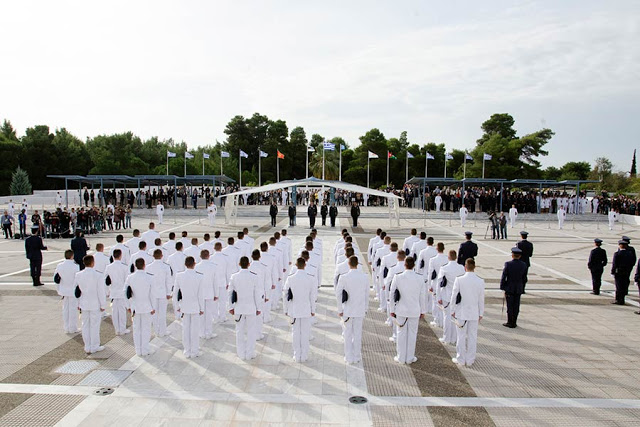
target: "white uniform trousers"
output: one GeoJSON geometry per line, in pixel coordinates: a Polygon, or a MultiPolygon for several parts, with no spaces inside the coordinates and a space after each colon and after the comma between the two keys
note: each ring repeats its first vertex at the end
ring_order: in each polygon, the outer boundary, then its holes
{"type": "Polygon", "coordinates": [[[294,359],[298,362],[303,362],[308,359],[309,347],[309,341],[311,326],[311,317],[306,318],[294,318],[292,328],[292,339],[294,359]]]}
{"type": "MultiPolygon", "coordinates": [[[[107,306],[105,309],[105,311],[101,312],[101,317],[104,318],[108,317],[109,316],[108,311],[109,308],[108,305],[107,306]]],[[[108,299],[110,296],[110,286],[106,286],[106,283],[105,286],[105,295],[108,299]]]]}
{"type": "Polygon", "coordinates": [[[158,223],[161,224],[163,223],[163,214],[157,214],[158,219],[158,223]]]}
{"type": "Polygon", "coordinates": [[[172,304],[174,312],[175,319],[177,320],[181,319],[181,314],[178,310],[177,292],[174,292],[172,296],[172,304]]]}
{"type": "Polygon", "coordinates": [[[262,313],[262,319],[263,323],[268,323],[272,321],[271,317],[270,310],[273,298],[274,298],[276,290],[272,290],[270,288],[264,297],[269,299],[270,300],[264,302],[262,313]]]}
{"type": "Polygon", "coordinates": [[[609,219],[609,227],[610,231],[613,230],[614,225],[614,221],[613,219],[609,219]]]}
{"type": "Polygon", "coordinates": [[[404,326],[398,326],[398,330],[396,344],[398,361],[401,363],[412,363],[415,356],[415,351],[418,327],[419,321],[419,317],[407,318],[398,315],[396,319],[398,324],[404,326]]]}
{"type": "Polygon", "coordinates": [[[238,357],[243,360],[251,359],[255,357],[255,340],[256,342],[255,331],[256,315],[250,315],[244,314],[242,315],[235,315],[234,320],[235,320],[236,336],[236,348],[238,357]]]}
{"type": "Polygon", "coordinates": [[[432,316],[433,314],[435,324],[439,327],[443,327],[443,311],[441,310],[439,305],[434,295],[432,293],[432,316]]]}
{"type": "Polygon", "coordinates": [[[167,308],[168,302],[165,296],[164,298],[152,298],[152,305],[155,311],[155,314],[152,319],[153,323],[153,327],[156,335],[161,337],[167,335],[167,326],[166,322],[167,308]]]}
{"type": "Polygon", "coordinates": [[[455,330],[457,326],[452,322],[451,311],[451,306],[450,304],[444,309],[443,316],[443,336],[444,342],[452,344],[456,343],[457,334],[455,330]]]}
{"type": "Polygon", "coordinates": [[[264,335],[263,334],[264,316],[266,305],[267,304],[263,300],[260,308],[259,306],[259,312],[260,310],[261,314],[256,316],[255,327],[254,337],[257,341],[258,340],[262,339],[264,335]]]}
{"type": "Polygon", "coordinates": [[[457,340],[456,347],[458,364],[463,364],[470,365],[474,363],[476,356],[477,344],[478,320],[457,321],[458,322],[465,325],[461,328],[454,325],[457,330],[457,340]]]}
{"type": "Polygon", "coordinates": [[[380,280],[380,284],[379,301],[379,308],[384,311],[386,311],[388,303],[387,304],[389,289],[382,289],[384,285],[382,282],[383,281],[382,274],[381,272],[380,280]]]}
{"type": "Polygon", "coordinates": [[[376,298],[380,299],[381,295],[380,296],[381,287],[378,280],[377,279],[377,274],[375,270],[373,272],[373,283],[376,295],[376,298]]]}
{"type": "Polygon", "coordinates": [[[358,363],[362,358],[361,349],[362,351],[362,339],[363,317],[349,317],[344,319],[343,323],[344,335],[344,350],[347,363],[358,363]]]}
{"type": "Polygon", "coordinates": [[[204,314],[200,324],[200,337],[208,339],[213,336],[213,323],[215,312],[217,309],[218,301],[214,301],[213,299],[205,299],[204,314]]]}
{"type": "Polygon", "coordinates": [[[433,294],[427,290],[427,292],[425,292],[426,306],[427,313],[430,314],[433,312],[433,303],[432,298],[433,300],[433,294]]]}
{"type": "Polygon", "coordinates": [[[559,219],[558,221],[558,225],[559,229],[563,229],[564,221],[564,219],[559,219]]]}
{"type": "Polygon", "coordinates": [[[214,226],[215,224],[215,214],[208,214],[209,222],[210,226],[214,226]]]}
{"type": "Polygon", "coordinates": [[[116,335],[120,335],[125,333],[126,328],[127,319],[126,312],[127,306],[127,302],[125,298],[113,298],[112,301],[112,321],[116,335]]]}
{"type": "Polygon", "coordinates": [[[199,339],[201,316],[197,313],[193,314],[184,314],[182,318],[182,324],[183,330],[182,334],[184,351],[183,352],[186,357],[195,357],[199,355],[199,339]]]}
{"type": "Polygon", "coordinates": [[[464,217],[461,217],[461,226],[464,227],[465,227],[466,223],[466,218],[467,220],[466,216],[462,216],[464,217]]]}
{"type": "Polygon", "coordinates": [[[132,317],[133,325],[133,338],[135,350],[137,355],[146,355],[150,354],[150,341],[152,317],[155,316],[148,313],[143,314],[137,313],[132,317]]]}
{"type": "Polygon", "coordinates": [[[516,221],[516,217],[514,216],[510,216],[510,228],[514,228],[516,221]]]}
{"type": "Polygon", "coordinates": [[[82,336],[84,343],[84,350],[91,353],[96,351],[100,345],[100,338],[101,310],[82,310],[82,336]]]}
{"type": "Polygon", "coordinates": [[[78,299],[72,296],[63,296],[62,306],[63,326],[65,333],[73,333],[79,331],[78,324],[78,299]]]}
{"type": "MultiPolygon", "coordinates": [[[[284,298],[282,291],[282,281],[278,281],[276,285],[276,289],[272,290],[272,294],[273,298],[272,297],[270,301],[271,303],[271,310],[276,311],[278,308],[280,298],[284,298]]],[[[284,299],[283,300],[283,307],[284,305],[284,299]]]]}
{"type": "Polygon", "coordinates": [[[220,285],[218,295],[221,295],[217,301],[214,301],[214,319],[216,323],[221,323],[225,321],[227,317],[226,302],[226,296],[227,294],[226,285],[221,287],[220,285]]]}

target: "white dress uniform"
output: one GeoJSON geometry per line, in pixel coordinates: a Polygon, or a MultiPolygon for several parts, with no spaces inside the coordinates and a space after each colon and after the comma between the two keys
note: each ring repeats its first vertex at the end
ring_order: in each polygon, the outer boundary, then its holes
{"type": "Polygon", "coordinates": [[[247,242],[249,244],[250,250],[251,251],[253,251],[255,244],[255,239],[254,239],[247,234],[245,234],[243,238],[243,240],[247,242]]]}
{"type": "Polygon", "coordinates": [[[204,314],[201,322],[200,323],[200,338],[211,339],[218,335],[213,333],[213,324],[215,312],[215,304],[219,298],[219,290],[215,280],[216,272],[216,265],[209,259],[207,260],[202,260],[196,265],[195,270],[203,275],[202,285],[204,302],[204,314]]]}
{"type": "MultiPolygon", "coordinates": [[[[286,277],[291,261],[291,244],[284,241],[283,242],[282,237],[276,241],[276,248],[280,249],[282,253],[282,263],[283,277],[286,277]]],[[[322,257],[320,254],[320,265],[322,262],[322,257]]],[[[315,243],[314,244],[314,250],[316,250],[315,243]]],[[[321,254],[321,248],[319,253],[321,254]]]]}
{"type": "Polygon", "coordinates": [[[279,299],[280,295],[276,294],[276,289],[278,282],[277,266],[276,265],[277,260],[275,256],[268,252],[261,252],[261,262],[266,265],[265,292],[265,303],[264,310],[262,314],[264,323],[267,323],[271,321],[271,317],[270,310],[273,303],[273,299],[279,299]]]}
{"type": "Polygon", "coordinates": [[[155,246],[155,239],[160,238],[160,234],[154,229],[150,229],[141,234],[141,240],[145,241],[146,245],[146,248],[150,248],[155,246]]]}
{"type": "Polygon", "coordinates": [[[121,261],[116,260],[107,266],[104,273],[105,283],[110,283],[108,287],[112,305],[112,321],[116,335],[121,335],[131,332],[126,328],[127,318],[126,312],[128,305],[125,292],[125,282],[129,274],[129,267],[121,261]]]}
{"type": "Polygon", "coordinates": [[[468,209],[464,206],[460,208],[459,213],[462,227],[465,227],[468,214],[468,209]]]}
{"type": "Polygon", "coordinates": [[[415,259],[413,260],[417,260],[419,256],[421,251],[427,247],[427,243],[426,239],[420,239],[414,243],[410,251],[411,251],[411,256],[415,259]]]}
{"type": "Polygon", "coordinates": [[[246,360],[255,358],[255,344],[256,340],[255,333],[255,327],[257,312],[259,308],[262,294],[256,274],[246,269],[241,269],[240,271],[232,275],[230,280],[228,292],[229,300],[229,310],[234,310],[234,317],[236,328],[236,348],[238,357],[243,360],[246,360]],[[232,303],[232,298],[234,291],[237,296],[237,301],[232,303]]]}
{"type": "MultiPolygon", "coordinates": [[[[110,262],[112,262],[113,253],[115,249],[120,249],[122,254],[121,257],[121,262],[125,263],[125,264],[129,265],[130,261],[131,252],[129,248],[125,244],[121,243],[118,243],[110,248],[109,257],[110,262]]],[[[137,246],[134,252],[138,251],[137,246]]]]}
{"type": "Polygon", "coordinates": [[[268,277],[268,269],[267,265],[263,263],[261,259],[256,261],[252,259],[248,270],[256,274],[261,297],[259,301],[258,311],[262,313],[256,316],[254,336],[256,340],[260,340],[264,338],[262,331],[263,330],[264,318],[263,316],[265,311],[266,305],[265,299],[270,288],[268,277]]]}
{"type": "Polygon", "coordinates": [[[376,244],[381,241],[380,237],[381,236],[377,235],[376,236],[370,239],[369,241],[367,253],[367,261],[371,264],[373,264],[373,250],[376,244]]]}
{"type": "Polygon", "coordinates": [[[243,239],[238,239],[235,241],[235,245],[240,252],[239,258],[245,256],[251,259],[251,254],[252,248],[249,243],[249,242],[243,239]]]}
{"type": "Polygon", "coordinates": [[[93,255],[94,259],[94,269],[100,273],[104,273],[106,268],[110,263],[110,259],[109,258],[104,252],[100,252],[96,251],[93,255]]]}
{"type": "Polygon", "coordinates": [[[420,240],[418,236],[416,235],[412,235],[404,239],[402,248],[408,256],[413,256],[413,254],[411,251],[411,249],[413,245],[414,244],[420,240]]]}
{"type": "Polygon", "coordinates": [[[147,250],[147,254],[149,254],[153,259],[155,250],[159,250],[162,252],[162,256],[161,260],[166,261],[169,255],[166,249],[162,246],[157,246],[153,245],[150,249],[147,250]]]}
{"type": "Polygon", "coordinates": [[[452,302],[454,305],[458,294],[461,294],[461,300],[460,304],[454,307],[453,312],[459,324],[456,328],[457,330],[457,343],[456,347],[458,364],[470,366],[474,363],[476,357],[478,325],[480,316],[484,315],[484,304],[485,282],[473,272],[468,272],[456,279],[453,286],[452,295],[452,302]]]}
{"type": "Polygon", "coordinates": [[[442,201],[442,197],[438,194],[435,198],[435,204],[436,212],[440,212],[441,208],[442,201]]]}
{"type": "Polygon", "coordinates": [[[191,245],[191,246],[183,251],[185,255],[185,257],[189,257],[189,256],[193,257],[196,263],[199,263],[201,260],[200,255],[201,251],[200,247],[195,245],[191,245]]]}
{"type": "Polygon", "coordinates": [[[615,223],[615,222],[617,219],[617,214],[612,208],[608,213],[608,217],[609,229],[612,230],[613,230],[615,223]]]}
{"type": "Polygon", "coordinates": [[[176,252],[175,246],[177,242],[176,242],[174,238],[173,240],[169,240],[163,244],[163,248],[165,249],[168,256],[169,256],[176,252]]]}
{"type": "Polygon", "coordinates": [[[14,203],[10,201],[8,205],[8,212],[10,216],[14,216],[15,212],[15,205],[14,203]]]}
{"type": "Polygon", "coordinates": [[[510,227],[513,228],[514,228],[518,214],[517,208],[513,207],[509,209],[509,213],[508,213],[510,221],[510,227]]]}
{"type": "Polygon", "coordinates": [[[175,280],[178,273],[184,272],[186,268],[185,263],[186,256],[183,251],[176,251],[174,254],[170,255],[167,261],[173,271],[173,281],[172,298],[172,302],[175,318],[176,319],[180,319],[180,316],[178,310],[177,292],[175,288],[175,280]]]}
{"type": "Polygon", "coordinates": [[[284,280],[284,274],[282,266],[284,265],[284,260],[283,262],[284,255],[281,249],[274,246],[269,245],[267,252],[275,257],[275,267],[274,267],[277,271],[278,280],[276,284],[276,288],[273,294],[274,298],[271,299],[271,310],[277,310],[279,305],[280,295],[282,295],[283,284],[284,280]]]}
{"type": "Polygon", "coordinates": [[[215,248],[214,250],[215,245],[210,239],[209,241],[205,241],[201,244],[199,246],[200,250],[206,250],[209,252],[210,256],[215,252],[215,248]]]}
{"type": "Polygon", "coordinates": [[[193,269],[187,269],[176,275],[174,290],[176,296],[179,292],[182,298],[177,302],[182,320],[183,331],[182,336],[183,340],[184,354],[187,358],[196,357],[200,356],[199,341],[200,325],[201,317],[200,313],[204,312],[204,308],[203,275],[193,269]]]}
{"type": "Polygon", "coordinates": [[[151,264],[154,260],[154,258],[149,255],[146,251],[138,251],[131,255],[130,266],[129,264],[130,273],[134,273],[136,269],[135,264],[136,260],[142,258],[145,262],[145,266],[147,266],[151,264]]]}
{"type": "Polygon", "coordinates": [[[228,256],[227,261],[228,259],[228,275],[229,277],[233,274],[239,271],[239,267],[240,251],[234,245],[230,245],[222,249],[222,253],[228,256]]]}
{"type": "Polygon", "coordinates": [[[162,224],[163,222],[164,207],[162,204],[158,204],[156,207],[156,212],[159,224],[162,224]]]}
{"type": "Polygon", "coordinates": [[[419,320],[421,314],[425,314],[426,310],[424,294],[425,290],[422,276],[411,270],[406,270],[405,272],[395,275],[391,285],[391,295],[394,295],[397,289],[400,295],[399,301],[393,303],[393,308],[392,312],[395,313],[398,329],[396,345],[397,351],[396,361],[400,363],[412,363],[416,361],[415,350],[419,320]]]}
{"type": "Polygon", "coordinates": [[[376,293],[379,300],[379,311],[383,311],[386,307],[386,303],[385,296],[382,286],[383,273],[382,258],[391,252],[390,249],[390,245],[383,244],[379,249],[375,250],[374,260],[375,270],[375,275],[374,279],[376,286],[376,293]]]}
{"type": "Polygon", "coordinates": [[[559,229],[563,229],[564,222],[566,218],[566,213],[564,209],[565,208],[560,207],[557,212],[558,224],[559,229]]]}
{"type": "Polygon", "coordinates": [[[226,321],[226,290],[230,278],[228,273],[229,269],[228,264],[229,266],[228,256],[220,252],[214,251],[210,257],[210,261],[215,265],[215,276],[214,280],[218,290],[217,292],[218,300],[214,302],[214,320],[217,324],[226,321]]]}
{"type": "Polygon", "coordinates": [[[106,299],[105,288],[102,275],[92,268],[87,268],[77,273],[74,280],[74,291],[77,286],[81,292],[79,300],[79,308],[81,309],[82,321],[82,334],[85,352],[90,353],[96,352],[104,349],[100,345],[100,334],[101,310],[106,310],[106,299]]]}
{"type": "Polygon", "coordinates": [[[152,302],[153,297],[152,294],[152,276],[144,270],[137,270],[136,272],[128,276],[125,283],[125,289],[131,288],[132,293],[131,304],[133,327],[133,338],[136,354],[140,356],[145,356],[151,354],[150,346],[151,326],[153,315],[150,313],[154,310],[152,302]]]}
{"type": "Polygon", "coordinates": [[[180,242],[183,244],[183,250],[185,250],[193,245],[191,243],[191,238],[187,237],[181,237],[179,241],[180,242]]]}
{"type": "Polygon", "coordinates": [[[166,297],[171,295],[171,290],[173,283],[173,271],[170,265],[161,260],[155,260],[150,264],[144,270],[151,275],[152,283],[152,304],[155,314],[153,317],[153,326],[156,336],[162,337],[168,335],[167,331],[166,318],[168,301],[166,297]]]}
{"type": "Polygon", "coordinates": [[[217,212],[217,208],[215,204],[211,203],[208,207],[207,209],[209,222],[210,226],[214,226],[215,224],[215,220],[217,212]]]}
{"type": "Polygon", "coordinates": [[[58,264],[54,272],[54,280],[57,284],[57,289],[58,295],[62,296],[63,304],[62,312],[63,322],[63,328],[66,333],[74,333],[79,332],[78,321],[78,300],[75,296],[75,290],[74,281],[76,273],[79,271],[79,267],[72,258],[64,261],[58,264]]]}
{"type": "MultiPolygon", "coordinates": [[[[442,266],[448,263],[448,257],[443,253],[437,253],[429,262],[429,266],[427,270],[427,276],[425,280],[427,284],[427,291],[431,290],[431,299],[432,303],[431,308],[434,319],[431,323],[434,326],[443,327],[443,312],[438,308],[436,294],[436,286],[438,286],[437,277],[442,266]],[[434,272],[436,277],[434,279],[434,272]]],[[[425,302],[426,304],[426,297],[425,302]]]]}
{"type": "Polygon", "coordinates": [[[342,314],[342,321],[344,332],[344,349],[346,362],[351,364],[359,362],[362,358],[362,333],[363,321],[366,314],[368,305],[369,281],[367,274],[362,272],[359,265],[357,269],[351,269],[339,277],[336,288],[336,292],[338,307],[338,312],[342,314]],[[346,302],[342,302],[343,289],[347,293],[348,297],[346,302]]]}
{"type": "Polygon", "coordinates": [[[303,362],[308,359],[309,347],[309,342],[312,314],[315,314],[317,290],[316,279],[304,270],[299,270],[287,277],[283,292],[285,296],[285,313],[292,318],[292,333],[293,355],[295,361],[299,362],[303,362]],[[286,297],[290,288],[293,298],[289,301],[286,297]]]}
{"type": "Polygon", "coordinates": [[[292,263],[292,258],[291,260],[292,252],[292,242],[290,238],[286,236],[281,236],[280,241],[284,243],[285,248],[283,251],[283,253],[287,260],[287,264],[286,268],[288,272],[289,267],[292,263]]]}
{"type": "Polygon", "coordinates": [[[458,264],[456,260],[453,260],[441,267],[437,279],[435,290],[436,300],[442,300],[442,304],[438,307],[443,313],[443,334],[440,340],[441,342],[453,344],[456,342],[456,334],[455,327],[451,317],[452,308],[451,293],[456,278],[465,274],[464,266],[458,264]],[[443,278],[446,278],[446,286],[442,287],[443,278]]]}
{"type": "Polygon", "coordinates": [[[388,275],[389,270],[397,264],[397,251],[391,251],[382,257],[380,265],[380,278],[382,290],[381,291],[381,301],[380,308],[384,311],[386,311],[388,307],[389,295],[389,288],[386,284],[386,279],[388,275]]]}
{"type": "Polygon", "coordinates": [[[25,216],[29,217],[28,216],[28,213],[29,205],[25,198],[22,203],[22,209],[20,209],[25,211],[25,216]]]}

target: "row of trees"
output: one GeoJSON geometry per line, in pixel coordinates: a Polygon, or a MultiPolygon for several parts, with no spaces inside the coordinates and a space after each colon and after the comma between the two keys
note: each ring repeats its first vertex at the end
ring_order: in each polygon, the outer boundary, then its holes
{"type": "MultiPolygon", "coordinates": [[[[306,173],[307,146],[315,150],[309,153],[309,176],[322,177],[322,143],[326,140],[335,144],[336,151],[325,151],[325,178],[338,180],[340,167],[344,181],[366,186],[368,151],[375,153],[380,157],[370,161],[370,181],[372,187],[381,187],[386,183],[387,152],[392,153],[396,159],[390,160],[390,181],[397,187],[404,184],[407,153],[413,156],[409,161],[409,176],[424,176],[427,153],[435,158],[428,163],[428,176],[443,177],[445,170],[445,155],[450,154],[453,158],[447,161],[447,177],[462,178],[465,152],[457,149],[447,150],[444,143],[431,142],[420,144],[410,141],[406,132],[388,139],[378,128],[371,129],[359,138],[360,144],[354,148],[341,137],[312,134],[309,138],[304,128],[296,127],[290,130],[285,121],[269,119],[266,115],[255,113],[252,117],[234,116],[225,127],[226,141],[189,150],[195,159],[186,160],[187,174],[202,174],[203,154],[209,154],[210,158],[204,161],[204,174],[219,174],[222,168],[225,175],[238,180],[238,159],[240,149],[250,156],[242,160],[243,184],[253,185],[258,183],[258,160],[259,150],[266,152],[269,156],[261,159],[262,183],[274,182],[276,178],[276,152],[280,151],[285,157],[279,161],[280,180],[303,179],[306,173]],[[231,157],[221,158],[221,151],[229,152],[231,157]],[[342,161],[340,166],[340,149],[342,145],[342,161]]],[[[5,164],[0,171],[0,194],[8,194],[12,174],[18,166],[27,171],[34,189],[49,189],[58,187],[62,184],[45,176],[55,174],[81,175],[92,174],[166,174],[167,150],[178,154],[168,162],[169,174],[182,175],[184,171],[186,143],[154,137],[144,140],[130,132],[119,134],[95,136],[84,142],[63,128],[52,131],[45,124],[28,128],[22,137],[18,137],[10,122],[5,120],[0,130],[0,153],[5,164]]],[[[495,114],[481,125],[482,134],[469,154],[473,159],[466,162],[466,177],[480,177],[482,173],[482,160],[485,153],[493,157],[486,165],[485,178],[566,179],[585,179],[598,175],[604,179],[613,176],[610,163],[597,162],[593,170],[587,162],[569,162],[561,168],[550,167],[544,170],[540,166],[539,158],[548,154],[543,148],[555,134],[549,129],[542,129],[529,135],[519,136],[514,128],[515,120],[508,114],[495,114]]]]}

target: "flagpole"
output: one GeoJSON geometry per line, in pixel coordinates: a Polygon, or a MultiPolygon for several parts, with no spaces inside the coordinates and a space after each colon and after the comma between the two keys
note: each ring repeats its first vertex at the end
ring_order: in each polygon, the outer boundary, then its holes
{"type": "Polygon", "coordinates": [[[185,153],[187,153],[185,150],[184,159],[184,176],[186,179],[186,166],[187,154],[185,153]]]}
{"type": "Polygon", "coordinates": [[[408,180],[408,166],[409,154],[407,151],[406,166],[406,177],[405,182],[409,181],[408,180]]]}
{"type": "Polygon", "coordinates": [[[483,154],[483,164],[482,175],[482,179],[486,178],[485,177],[485,157],[483,154]]]}
{"type": "Polygon", "coordinates": [[[324,142],[323,145],[323,151],[322,168],[322,179],[325,180],[325,151],[324,142]]]}
{"type": "Polygon", "coordinates": [[[222,152],[220,155],[220,169],[221,173],[220,171],[221,177],[223,174],[223,169],[222,156],[222,152]]]}
{"type": "Polygon", "coordinates": [[[205,157],[204,159],[204,154],[203,152],[202,167],[202,174],[204,177],[204,165],[205,167],[204,163],[205,157]]]}
{"type": "Polygon", "coordinates": [[[341,176],[341,160],[342,144],[340,143],[339,161],[339,181],[342,181],[341,176]]]}
{"type": "Polygon", "coordinates": [[[466,163],[467,157],[466,159],[467,154],[465,150],[464,157],[464,162],[463,175],[463,179],[466,179],[466,163]]]}
{"type": "Polygon", "coordinates": [[[241,150],[239,150],[239,184],[240,190],[242,185],[241,168],[241,163],[242,159],[241,150]]]}
{"type": "Polygon", "coordinates": [[[258,163],[259,169],[259,186],[261,186],[261,158],[262,156],[261,151],[261,147],[259,147],[259,165],[258,163]]]}
{"type": "Polygon", "coordinates": [[[307,144],[306,151],[306,174],[305,178],[308,179],[309,175],[308,169],[309,161],[309,153],[308,146],[307,144]]]}
{"type": "Polygon", "coordinates": [[[370,162],[370,156],[371,155],[367,154],[368,159],[367,166],[367,188],[370,188],[369,182],[369,178],[370,162]]]}
{"type": "Polygon", "coordinates": [[[166,166],[166,175],[168,175],[168,165],[169,153],[167,150],[166,166]]]}
{"type": "Polygon", "coordinates": [[[447,155],[445,151],[445,155],[444,170],[444,177],[446,180],[447,175],[446,171],[447,167],[447,155]]]}
{"type": "Polygon", "coordinates": [[[278,152],[276,157],[277,159],[277,182],[279,182],[279,157],[278,152]]]}
{"type": "Polygon", "coordinates": [[[387,153],[387,173],[386,186],[388,189],[389,185],[389,150],[387,153]]]}
{"type": "Polygon", "coordinates": [[[428,154],[427,152],[425,163],[425,178],[429,177],[428,176],[428,163],[429,157],[428,159],[428,154]]]}

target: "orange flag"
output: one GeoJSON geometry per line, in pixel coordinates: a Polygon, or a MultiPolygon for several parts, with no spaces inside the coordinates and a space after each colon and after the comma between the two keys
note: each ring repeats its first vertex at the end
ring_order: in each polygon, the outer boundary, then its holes
{"type": "Polygon", "coordinates": [[[278,149],[277,151],[277,158],[280,159],[284,159],[285,157],[283,153],[281,153],[278,149]]]}

